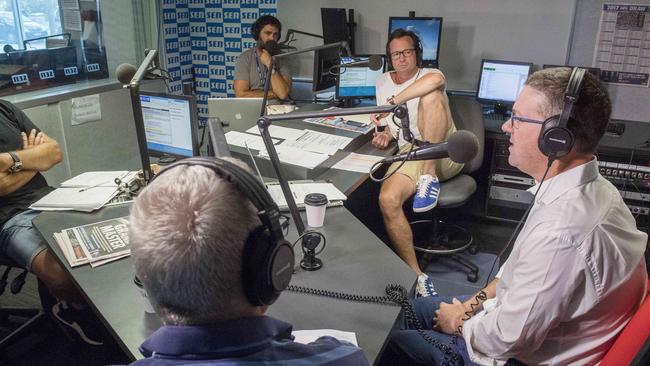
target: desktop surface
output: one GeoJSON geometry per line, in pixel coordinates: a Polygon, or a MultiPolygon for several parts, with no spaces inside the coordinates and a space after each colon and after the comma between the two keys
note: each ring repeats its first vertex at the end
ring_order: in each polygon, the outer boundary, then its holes
{"type": "MultiPolygon", "coordinates": [[[[139,292],[133,283],[134,275],[133,265],[130,257],[95,268],[87,265],[71,269],[51,234],[65,228],[127,215],[129,205],[120,205],[105,208],[91,214],[76,212],[43,212],[34,221],[34,225],[48,242],[50,248],[69,273],[95,312],[129,357],[133,359],[141,358],[138,348],[145,338],[161,326],[159,318],[154,314],[144,313],[139,292]]],[[[324,228],[317,229],[327,236],[327,245],[320,257],[324,263],[323,269],[311,272],[302,270],[298,265],[290,284],[327,290],[365,295],[383,296],[385,287],[389,283],[400,284],[410,290],[415,280],[415,274],[379,239],[343,207],[327,208],[324,228]]],[[[292,323],[295,329],[334,329],[355,332],[360,346],[372,364],[385,346],[386,339],[400,311],[397,306],[353,302],[339,299],[296,293],[285,291],[266,314],[292,323]]],[[[291,225],[288,240],[293,242],[297,237],[295,226],[291,225]]],[[[296,252],[297,264],[301,256],[299,248],[296,252]]]]}

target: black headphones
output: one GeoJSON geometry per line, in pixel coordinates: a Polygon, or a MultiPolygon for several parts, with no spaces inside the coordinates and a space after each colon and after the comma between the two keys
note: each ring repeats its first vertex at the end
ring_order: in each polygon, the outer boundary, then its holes
{"type": "MultiPolygon", "coordinates": [[[[251,32],[253,39],[257,41],[259,39],[259,35],[264,26],[269,25],[274,26],[278,28],[278,32],[281,36],[281,29],[282,31],[281,23],[274,17],[270,15],[264,15],[255,20],[255,21],[251,26],[251,32]],[[277,22],[277,24],[273,22],[268,21],[274,18],[277,22]]],[[[281,37],[279,36],[278,39],[281,37]]]]}
{"type": "Polygon", "coordinates": [[[234,184],[254,205],[262,225],[253,229],[246,239],[242,257],[242,272],[244,291],[249,302],[255,306],[270,305],[275,301],[283,290],[287,288],[292,276],[294,264],[294,253],[291,244],[284,239],[280,222],[280,211],[267,190],[259,180],[244,169],[231,162],[217,158],[199,157],[194,157],[181,160],[172,164],[154,177],[151,182],[161,175],[177,166],[201,166],[212,170],[219,176],[228,182],[234,184]]]}
{"type": "MultiPolygon", "coordinates": [[[[390,67],[392,67],[392,61],[390,49],[389,45],[392,40],[397,38],[401,38],[407,36],[411,38],[416,54],[416,61],[417,67],[422,67],[423,50],[420,38],[418,36],[415,32],[409,30],[405,30],[401,29],[405,32],[402,36],[391,38],[389,35],[389,40],[386,44],[386,53],[387,61],[390,67]]],[[[392,35],[395,31],[392,31],[394,32],[390,34],[392,35]]]]}
{"type": "Polygon", "coordinates": [[[545,155],[549,157],[549,166],[552,161],[569,153],[574,144],[574,135],[567,126],[570,119],[572,119],[573,107],[577,102],[586,70],[581,68],[575,67],[572,71],[564,96],[564,105],[560,114],[552,116],[546,119],[543,124],[538,139],[538,146],[540,151],[545,155]]]}

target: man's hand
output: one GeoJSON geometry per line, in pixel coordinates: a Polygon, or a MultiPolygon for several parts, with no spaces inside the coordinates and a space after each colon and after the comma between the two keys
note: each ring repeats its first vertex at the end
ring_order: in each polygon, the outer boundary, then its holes
{"type": "Polygon", "coordinates": [[[458,334],[459,328],[463,326],[466,308],[457,298],[453,298],[452,304],[445,303],[441,303],[439,309],[435,313],[434,320],[436,323],[435,329],[447,334],[458,334]]]}
{"type": "Polygon", "coordinates": [[[35,129],[32,129],[28,136],[25,132],[21,132],[21,134],[23,145],[23,149],[27,150],[32,148],[42,143],[45,135],[42,131],[37,133],[35,129]]]}
{"type": "Polygon", "coordinates": [[[262,49],[260,57],[261,62],[268,68],[270,67],[271,63],[271,56],[269,52],[264,49],[262,49]]]}
{"type": "Polygon", "coordinates": [[[382,132],[377,132],[373,133],[373,135],[372,144],[376,147],[381,149],[385,149],[390,143],[392,139],[392,137],[390,134],[389,129],[386,129],[382,132]]]}
{"type": "Polygon", "coordinates": [[[380,120],[388,116],[390,114],[387,112],[385,113],[371,114],[371,119],[373,123],[377,126],[381,126],[382,125],[380,120]]]}

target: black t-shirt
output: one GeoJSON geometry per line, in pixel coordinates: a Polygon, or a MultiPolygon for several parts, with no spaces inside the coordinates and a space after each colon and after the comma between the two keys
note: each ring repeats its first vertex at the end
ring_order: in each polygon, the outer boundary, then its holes
{"type": "MultiPolygon", "coordinates": [[[[16,151],[23,148],[22,141],[21,132],[29,133],[32,129],[40,131],[23,112],[12,104],[4,100],[0,100],[0,152],[16,151]]],[[[38,172],[31,180],[13,193],[0,197],[0,226],[12,217],[21,211],[25,210],[34,202],[41,198],[53,189],[48,186],[44,177],[38,172]]]]}

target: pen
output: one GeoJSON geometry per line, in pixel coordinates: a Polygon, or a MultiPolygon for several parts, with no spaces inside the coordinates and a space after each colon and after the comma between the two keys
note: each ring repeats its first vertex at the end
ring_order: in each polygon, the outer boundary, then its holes
{"type": "Polygon", "coordinates": [[[375,134],[379,133],[378,127],[375,123],[374,128],[374,132],[375,134]]]}

